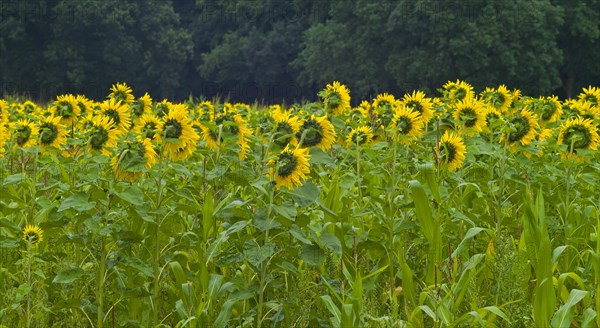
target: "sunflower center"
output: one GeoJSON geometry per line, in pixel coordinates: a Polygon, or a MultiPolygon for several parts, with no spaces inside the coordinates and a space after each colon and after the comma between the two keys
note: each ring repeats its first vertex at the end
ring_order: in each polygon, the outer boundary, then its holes
{"type": "Polygon", "coordinates": [[[92,134],[90,138],[90,142],[89,143],[91,148],[95,150],[100,150],[109,139],[109,135],[108,131],[101,127],[96,127],[92,134]]]}
{"type": "Polygon", "coordinates": [[[117,129],[119,125],[121,121],[121,120],[120,116],[117,110],[113,109],[109,109],[102,113],[113,120],[114,124],[113,128],[117,129]]]}
{"type": "Polygon", "coordinates": [[[367,142],[367,138],[366,134],[361,131],[357,131],[352,135],[351,139],[353,143],[358,145],[362,145],[367,142]]]}
{"type": "Polygon", "coordinates": [[[37,244],[40,240],[40,236],[35,232],[34,231],[30,231],[26,233],[25,237],[26,241],[32,245],[33,245],[37,244]]]}
{"type": "Polygon", "coordinates": [[[127,94],[123,91],[120,90],[114,93],[114,99],[121,102],[125,103],[127,99],[127,94]]]}
{"type": "Polygon", "coordinates": [[[585,149],[590,145],[591,141],[591,135],[589,131],[585,126],[579,125],[574,125],[569,127],[568,127],[564,133],[563,138],[563,144],[569,146],[569,151],[572,143],[573,150],[578,149],[585,149]]]}
{"type": "Polygon", "coordinates": [[[492,105],[496,108],[497,108],[503,104],[506,100],[505,96],[500,92],[494,92],[492,96],[492,105]]]}
{"type": "Polygon", "coordinates": [[[459,117],[462,122],[463,122],[465,127],[470,128],[474,127],[477,121],[477,115],[474,109],[469,107],[468,107],[461,109],[459,117]]]}
{"type": "Polygon", "coordinates": [[[423,106],[419,101],[415,100],[412,100],[406,103],[406,107],[421,114],[423,114],[423,106]]]}
{"type": "Polygon", "coordinates": [[[511,144],[520,140],[529,132],[531,128],[529,122],[525,117],[521,116],[517,116],[511,120],[509,126],[512,130],[508,132],[508,140],[511,144]]]}
{"type": "Polygon", "coordinates": [[[467,91],[463,88],[456,88],[454,94],[456,99],[458,100],[462,100],[466,97],[467,93],[467,91]]]}
{"type": "Polygon", "coordinates": [[[542,120],[546,121],[550,119],[555,112],[557,111],[557,107],[551,102],[544,102],[541,107],[541,116],[542,120]]]}
{"type": "Polygon", "coordinates": [[[289,143],[291,139],[291,135],[293,131],[290,125],[286,122],[279,122],[276,129],[274,139],[276,144],[282,147],[286,146],[289,143]]]}
{"type": "Polygon", "coordinates": [[[440,153],[441,157],[445,164],[446,163],[451,163],[456,157],[456,150],[454,145],[449,142],[444,142],[441,146],[440,153]]]}
{"type": "Polygon", "coordinates": [[[175,119],[170,119],[165,122],[165,137],[169,139],[178,139],[182,134],[182,127],[180,123],[175,119]]]}
{"type": "Polygon", "coordinates": [[[131,106],[132,110],[132,111],[135,117],[139,117],[140,116],[144,113],[144,109],[145,105],[143,101],[144,100],[139,99],[131,106]]]}
{"type": "Polygon", "coordinates": [[[396,129],[399,133],[404,135],[408,134],[412,130],[413,124],[409,117],[405,116],[403,116],[399,118],[396,124],[396,129]]]}
{"type": "Polygon", "coordinates": [[[19,127],[16,132],[16,141],[19,146],[23,146],[24,144],[28,142],[31,136],[31,132],[32,132],[30,127],[26,125],[19,127]]]}
{"type": "Polygon", "coordinates": [[[297,139],[301,139],[303,133],[305,134],[302,143],[301,147],[309,147],[318,145],[322,141],[323,137],[323,130],[321,126],[318,122],[314,120],[309,118],[303,124],[300,131],[297,135],[297,139]]]}
{"type": "Polygon", "coordinates": [[[295,156],[290,152],[284,152],[279,155],[277,162],[277,172],[278,176],[284,178],[288,176],[293,173],[296,169],[297,165],[297,160],[295,156]]]}
{"type": "Polygon", "coordinates": [[[49,145],[50,144],[57,138],[58,134],[58,129],[55,125],[50,123],[45,122],[40,125],[40,140],[41,144],[45,145],[49,145]]]}

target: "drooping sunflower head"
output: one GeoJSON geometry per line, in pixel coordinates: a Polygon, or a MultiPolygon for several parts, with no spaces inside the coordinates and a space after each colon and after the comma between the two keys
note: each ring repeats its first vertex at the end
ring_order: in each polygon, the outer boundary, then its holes
{"type": "Polygon", "coordinates": [[[334,115],[340,115],[344,111],[350,108],[350,92],[348,88],[344,85],[337,81],[335,81],[331,84],[327,84],[325,89],[319,92],[318,95],[323,101],[323,106],[327,113],[334,115]]]}
{"type": "Polygon", "coordinates": [[[72,125],[77,119],[81,113],[81,109],[79,105],[75,96],[69,94],[57,96],[56,102],[55,100],[50,110],[53,116],[61,118],[61,123],[67,126],[72,125]]]}
{"type": "Polygon", "coordinates": [[[487,106],[484,111],[485,113],[485,125],[484,130],[490,132],[493,126],[496,126],[497,122],[504,122],[504,118],[502,114],[495,108],[490,106],[487,106]]]}
{"type": "Polygon", "coordinates": [[[315,146],[324,151],[326,151],[330,149],[335,141],[336,135],[333,124],[329,120],[327,116],[318,117],[313,115],[305,119],[304,119],[296,136],[300,143],[300,147],[310,147],[315,146]]]}
{"type": "Polygon", "coordinates": [[[419,113],[401,105],[396,111],[392,119],[391,126],[393,130],[394,138],[401,143],[408,144],[418,137],[422,136],[424,124],[419,113]]]}
{"type": "Polygon", "coordinates": [[[130,105],[134,102],[134,98],[132,89],[125,83],[117,83],[111,86],[111,93],[109,94],[109,98],[115,100],[116,102],[120,102],[126,105],[130,105]]]}
{"type": "Polygon", "coordinates": [[[591,103],[591,104],[596,106],[600,106],[600,88],[590,86],[587,88],[583,88],[583,91],[579,94],[578,98],[582,101],[585,101],[591,103]]]}
{"type": "Polygon", "coordinates": [[[149,114],[145,114],[137,121],[134,127],[134,131],[136,134],[136,138],[138,141],[142,141],[145,139],[149,139],[154,142],[158,144],[162,143],[162,137],[161,133],[159,129],[160,124],[160,120],[156,116],[149,114]]]}
{"type": "Polygon", "coordinates": [[[38,116],[38,115],[41,110],[41,109],[38,105],[33,102],[29,100],[26,101],[19,105],[19,112],[22,118],[28,118],[32,116],[38,116]]]}
{"type": "Polygon", "coordinates": [[[113,128],[117,130],[117,134],[121,135],[122,134],[127,132],[131,126],[131,116],[129,111],[127,105],[121,102],[114,99],[110,99],[101,103],[97,115],[103,115],[109,117],[112,121],[114,123],[113,128]]]}
{"type": "Polygon", "coordinates": [[[197,142],[200,138],[192,125],[192,121],[188,116],[185,107],[179,107],[173,106],[169,112],[169,113],[164,116],[160,123],[159,128],[160,133],[163,138],[164,151],[171,160],[183,160],[191,156],[197,147],[197,142]]]}
{"type": "Polygon", "coordinates": [[[450,103],[461,101],[468,100],[474,97],[473,87],[468,83],[464,81],[457,80],[456,82],[449,81],[443,86],[443,90],[444,96],[450,103]]]}
{"type": "Polygon", "coordinates": [[[297,148],[293,149],[286,147],[285,149],[269,162],[270,166],[270,173],[271,179],[275,182],[275,186],[278,190],[283,186],[291,190],[297,186],[301,186],[303,182],[307,177],[310,172],[309,165],[310,167],[309,161],[310,157],[308,148],[297,148]]]}
{"type": "Polygon", "coordinates": [[[197,120],[200,121],[210,121],[214,120],[215,114],[215,109],[213,105],[210,101],[204,101],[200,103],[199,102],[197,112],[198,110],[198,116],[197,120]]]}
{"type": "Polygon", "coordinates": [[[372,110],[371,105],[368,101],[364,100],[358,106],[348,111],[347,116],[347,122],[354,122],[358,123],[363,122],[369,122],[371,119],[372,110]]]}
{"type": "Polygon", "coordinates": [[[32,147],[36,145],[39,133],[38,127],[31,121],[27,119],[22,119],[13,124],[11,134],[13,142],[13,149],[19,149],[32,147]]]}
{"type": "Polygon", "coordinates": [[[48,147],[57,149],[61,149],[65,145],[67,141],[67,132],[64,127],[60,122],[60,117],[50,116],[39,122],[39,145],[42,152],[46,153],[48,147]]]}
{"type": "Polygon", "coordinates": [[[114,123],[110,117],[102,115],[98,115],[94,116],[90,116],[89,121],[85,124],[89,127],[86,132],[87,140],[87,144],[90,151],[99,151],[106,156],[110,155],[110,148],[113,148],[117,146],[117,140],[118,134],[116,129],[114,129],[114,123]]]}
{"type": "Polygon", "coordinates": [[[424,124],[426,124],[430,121],[434,114],[433,107],[433,103],[431,99],[426,97],[424,92],[420,91],[413,91],[412,94],[405,94],[401,102],[401,105],[415,112],[419,113],[424,124]]]}
{"type": "Polygon", "coordinates": [[[487,88],[481,93],[481,97],[482,101],[490,106],[500,113],[507,113],[510,106],[512,102],[512,97],[510,92],[505,85],[501,84],[497,89],[487,88]]]}
{"type": "MultiPolygon", "coordinates": [[[[576,155],[578,150],[596,150],[600,141],[600,138],[592,120],[579,117],[567,120],[561,127],[558,137],[558,144],[561,145],[566,146],[566,151],[562,154],[567,156],[576,155]]],[[[583,159],[580,155],[578,159],[583,159]]]]}
{"type": "Polygon", "coordinates": [[[573,107],[578,115],[579,116],[586,119],[596,120],[600,119],[600,111],[598,107],[599,106],[593,106],[590,102],[586,101],[578,100],[572,103],[573,107]]]}
{"type": "Polygon", "coordinates": [[[140,119],[144,115],[150,114],[152,106],[152,99],[148,93],[145,93],[144,95],[131,103],[130,108],[132,118],[136,121],[140,119]]]}
{"type": "Polygon", "coordinates": [[[450,171],[455,171],[459,169],[462,165],[466,156],[466,147],[462,139],[458,134],[451,132],[446,131],[440,140],[439,145],[437,159],[441,167],[446,168],[450,171]]]}
{"type": "Polygon", "coordinates": [[[24,229],[22,239],[28,244],[32,247],[35,247],[39,245],[43,240],[43,230],[37,226],[33,225],[27,225],[24,229]]]}
{"type": "Polygon", "coordinates": [[[464,127],[466,135],[471,135],[482,130],[486,126],[485,115],[485,105],[479,101],[472,98],[468,98],[470,99],[458,101],[455,106],[453,114],[453,118],[457,126],[464,127]]]}
{"type": "Polygon", "coordinates": [[[399,101],[397,101],[393,95],[386,93],[378,94],[376,98],[373,101],[372,109],[376,116],[376,126],[385,128],[388,127],[399,105],[399,101]]]}
{"type": "Polygon", "coordinates": [[[541,97],[538,99],[528,99],[525,104],[535,113],[540,117],[542,123],[549,123],[557,121],[563,113],[562,106],[555,95],[548,97],[541,97]]]}
{"type": "Polygon", "coordinates": [[[280,112],[272,117],[274,125],[273,136],[274,143],[281,147],[285,147],[289,144],[297,144],[296,134],[300,131],[301,125],[297,117],[288,112],[280,112]]]}
{"type": "Polygon", "coordinates": [[[1,99],[0,100],[0,125],[6,124],[7,123],[9,119],[8,106],[6,101],[1,99]]]}
{"type": "Polygon", "coordinates": [[[4,157],[5,148],[4,147],[6,143],[10,138],[8,130],[4,124],[0,123],[0,158],[4,157]]]}
{"type": "Polygon", "coordinates": [[[111,166],[116,175],[117,179],[129,181],[134,181],[140,177],[143,173],[143,169],[150,169],[154,164],[158,162],[158,156],[149,138],[142,141],[127,142],[115,156],[114,155],[111,161],[111,166]]]}
{"type": "Polygon", "coordinates": [[[500,143],[507,142],[511,145],[517,142],[524,146],[531,144],[535,139],[536,132],[539,128],[538,120],[538,116],[525,107],[521,109],[522,110],[506,120],[503,133],[500,139],[500,143]]]}
{"type": "Polygon", "coordinates": [[[352,129],[348,134],[346,138],[346,145],[349,147],[354,145],[356,146],[369,145],[373,140],[373,132],[370,126],[360,126],[352,129]]]}
{"type": "Polygon", "coordinates": [[[154,112],[155,114],[158,118],[162,118],[168,114],[173,106],[173,104],[166,99],[164,99],[164,100],[160,102],[155,104],[154,108],[154,112]]]}

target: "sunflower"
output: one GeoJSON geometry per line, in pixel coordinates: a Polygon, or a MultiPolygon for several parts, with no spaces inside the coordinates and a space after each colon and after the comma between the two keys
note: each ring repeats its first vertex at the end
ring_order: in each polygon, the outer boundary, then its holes
{"type": "Polygon", "coordinates": [[[408,108],[401,106],[395,113],[391,123],[395,139],[404,144],[409,144],[413,140],[419,137],[423,134],[423,129],[424,125],[421,116],[418,112],[413,111],[408,108]]]}
{"type": "Polygon", "coordinates": [[[564,157],[568,158],[572,157],[578,160],[584,160],[585,158],[577,154],[577,150],[596,150],[600,141],[600,138],[592,120],[579,117],[580,118],[569,119],[561,126],[558,138],[558,144],[566,146],[566,150],[563,154],[564,157]]]}
{"type": "Polygon", "coordinates": [[[297,117],[288,112],[276,111],[271,116],[275,125],[274,132],[273,130],[274,138],[274,143],[280,146],[280,147],[284,147],[291,143],[292,144],[297,144],[296,134],[300,131],[301,125],[297,117]]]}
{"type": "Polygon", "coordinates": [[[169,113],[164,116],[159,126],[159,130],[163,138],[164,152],[171,160],[183,160],[191,156],[197,147],[197,141],[200,139],[193,127],[191,119],[187,116],[187,112],[184,107],[177,107],[173,106],[170,110],[169,113]]]}
{"type": "Polygon", "coordinates": [[[419,113],[424,124],[426,124],[430,121],[434,114],[433,107],[433,103],[431,99],[425,97],[425,93],[421,91],[413,91],[412,94],[405,94],[401,102],[405,107],[415,112],[419,113]]]}
{"type": "Polygon", "coordinates": [[[582,101],[586,101],[590,103],[595,106],[599,106],[600,104],[600,89],[596,87],[589,86],[588,88],[583,88],[583,92],[579,94],[578,98],[582,101]]]}
{"type": "Polygon", "coordinates": [[[143,96],[139,98],[132,103],[129,108],[134,119],[134,124],[144,115],[150,114],[152,106],[152,99],[148,93],[146,92],[143,96]]]}
{"type": "Polygon", "coordinates": [[[364,100],[363,100],[358,106],[348,111],[347,116],[347,118],[346,122],[359,122],[370,121],[371,117],[371,111],[372,113],[371,105],[368,101],[364,100]]]}
{"type": "Polygon", "coordinates": [[[23,103],[19,105],[19,112],[22,117],[26,118],[30,116],[37,116],[41,109],[41,108],[31,101],[28,100],[23,103]]]}
{"type": "Polygon", "coordinates": [[[250,149],[248,137],[252,134],[252,130],[247,127],[247,121],[239,114],[234,116],[234,120],[236,124],[236,130],[237,139],[236,144],[240,149],[238,153],[238,157],[240,160],[244,160],[246,155],[250,149]]]}
{"type": "Polygon", "coordinates": [[[335,81],[331,84],[327,84],[325,89],[319,92],[318,95],[323,101],[323,106],[326,110],[326,112],[335,115],[339,115],[346,110],[350,108],[350,92],[348,88],[344,85],[337,81],[335,81]]]}
{"type": "Polygon", "coordinates": [[[557,121],[563,113],[562,106],[556,96],[551,97],[541,97],[537,100],[531,99],[526,101],[526,105],[531,108],[534,113],[538,114],[540,118],[542,123],[549,123],[557,121]]]}
{"type": "Polygon", "coordinates": [[[9,118],[8,108],[7,104],[5,100],[0,99],[0,125],[6,124],[8,122],[9,118]]]}
{"type": "Polygon", "coordinates": [[[79,95],[75,96],[75,103],[77,107],[78,107],[80,111],[80,115],[84,115],[88,113],[93,110],[92,109],[94,104],[94,102],[82,95],[79,95]]]}
{"type": "Polygon", "coordinates": [[[51,147],[51,148],[60,149],[66,144],[67,140],[67,133],[64,127],[60,122],[61,118],[51,116],[46,118],[39,123],[39,145],[43,154],[47,152],[46,148],[51,147]]]}
{"type": "Polygon", "coordinates": [[[144,139],[148,139],[159,144],[162,142],[162,137],[160,131],[159,132],[160,121],[157,117],[151,114],[146,114],[138,119],[134,127],[134,131],[136,134],[136,139],[139,141],[143,141],[144,139]]]}
{"type": "Polygon", "coordinates": [[[333,124],[329,120],[327,116],[318,117],[312,114],[311,116],[303,120],[300,130],[296,135],[297,139],[301,141],[300,147],[310,147],[315,146],[324,151],[330,150],[336,138],[336,135],[333,124]]]}
{"type": "Polygon", "coordinates": [[[384,94],[379,94],[373,102],[372,109],[375,114],[376,118],[376,128],[386,128],[390,123],[394,115],[399,103],[394,96],[387,93],[382,93],[384,94]]]}
{"type": "Polygon", "coordinates": [[[215,115],[215,109],[213,105],[210,101],[202,101],[198,106],[198,118],[196,118],[200,121],[211,121],[214,119],[215,115]]]}
{"type": "Polygon", "coordinates": [[[530,144],[535,140],[536,132],[539,128],[538,119],[537,115],[533,113],[527,108],[523,108],[521,111],[509,118],[506,122],[503,133],[500,139],[500,142],[507,142],[512,146],[517,142],[524,146],[530,144]]]}
{"type": "Polygon", "coordinates": [[[117,180],[118,179],[129,181],[135,181],[143,174],[142,167],[149,170],[154,164],[158,162],[158,156],[150,140],[146,138],[142,141],[137,141],[126,143],[126,146],[117,154],[111,159],[111,166],[116,175],[117,180]]]}
{"type": "Polygon", "coordinates": [[[489,106],[484,110],[485,114],[485,125],[484,130],[489,132],[491,127],[497,122],[500,121],[500,122],[504,122],[504,120],[503,116],[496,108],[489,106]]]}
{"type": "Polygon", "coordinates": [[[4,146],[10,137],[7,129],[5,125],[1,123],[0,124],[0,158],[4,156],[4,150],[5,152],[4,146]]]}
{"type": "Polygon", "coordinates": [[[461,167],[465,158],[466,151],[466,147],[461,137],[455,133],[446,131],[442,137],[439,144],[438,153],[438,159],[443,167],[445,167],[450,171],[455,171],[461,167]]]}
{"type": "Polygon", "coordinates": [[[109,117],[112,121],[114,123],[113,128],[117,130],[119,135],[127,132],[131,126],[131,122],[130,113],[126,104],[114,99],[110,99],[101,103],[97,115],[103,115],[109,117]]]}
{"type": "Polygon", "coordinates": [[[347,146],[357,145],[359,146],[363,145],[367,145],[371,143],[373,139],[373,134],[372,129],[368,126],[362,126],[352,129],[346,138],[346,142],[347,146]]]}
{"type": "MultiPolygon", "coordinates": [[[[538,142],[536,145],[538,152],[535,154],[539,157],[541,157],[545,148],[544,144],[539,144],[542,143],[547,142],[547,141],[551,136],[552,138],[553,130],[548,128],[543,128],[536,136],[536,141],[538,142]]],[[[523,153],[527,158],[531,158],[531,154],[527,152],[523,153]]]]}
{"type": "Polygon", "coordinates": [[[67,126],[73,125],[74,121],[78,118],[81,112],[81,109],[78,105],[76,97],[72,95],[69,94],[57,96],[57,100],[53,102],[53,104],[50,110],[53,116],[61,118],[61,123],[67,126]]]}
{"type": "Polygon", "coordinates": [[[279,189],[284,186],[291,190],[296,186],[302,186],[302,180],[306,179],[306,175],[310,173],[309,162],[310,157],[308,148],[296,148],[292,150],[287,146],[277,157],[269,162],[270,166],[270,177],[274,180],[276,189],[279,189]]]}
{"type": "Polygon", "coordinates": [[[173,106],[173,104],[166,99],[164,99],[164,100],[160,102],[155,104],[154,108],[154,112],[155,114],[158,118],[162,118],[168,114],[173,106]]]}
{"type": "Polygon", "coordinates": [[[111,87],[111,94],[109,94],[109,98],[118,102],[120,102],[126,105],[129,105],[133,103],[135,98],[134,98],[132,89],[128,85],[124,83],[117,83],[111,87]]]}
{"type": "Polygon", "coordinates": [[[506,86],[502,84],[496,89],[491,88],[487,88],[481,93],[481,97],[482,101],[490,106],[500,113],[507,113],[510,106],[513,100],[510,91],[506,87],[506,86]]]}
{"type": "Polygon", "coordinates": [[[12,131],[11,135],[14,143],[13,149],[26,148],[32,147],[36,145],[37,139],[39,134],[39,130],[33,122],[27,119],[22,119],[13,124],[12,131]]]}
{"type": "Polygon", "coordinates": [[[117,146],[117,141],[118,133],[116,129],[114,129],[114,123],[110,117],[102,115],[95,116],[89,116],[89,120],[84,124],[88,127],[86,133],[88,149],[91,151],[100,151],[103,155],[109,156],[110,152],[108,148],[113,148],[117,146]]]}
{"type": "Polygon", "coordinates": [[[22,239],[27,243],[33,247],[35,247],[40,244],[43,240],[43,230],[38,227],[38,226],[31,225],[27,225],[23,231],[23,235],[22,239]]]}
{"type": "Polygon", "coordinates": [[[486,125],[486,114],[484,104],[470,97],[469,99],[458,101],[454,108],[453,117],[456,124],[466,129],[465,131],[466,135],[471,135],[482,130],[486,125]]]}
{"type": "Polygon", "coordinates": [[[473,88],[471,85],[463,81],[458,80],[455,82],[448,81],[443,87],[443,92],[445,97],[452,103],[465,100],[468,100],[474,97],[473,88]]]}
{"type": "Polygon", "coordinates": [[[594,120],[600,119],[600,112],[597,106],[593,106],[590,102],[586,101],[578,100],[572,103],[573,107],[571,108],[575,109],[576,113],[583,118],[586,118],[594,120]]]}

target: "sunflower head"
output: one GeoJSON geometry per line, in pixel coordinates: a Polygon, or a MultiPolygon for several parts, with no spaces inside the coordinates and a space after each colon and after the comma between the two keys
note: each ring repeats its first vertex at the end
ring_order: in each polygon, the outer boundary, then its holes
{"type": "Polygon", "coordinates": [[[136,120],[145,115],[150,113],[152,105],[152,99],[148,93],[145,93],[143,96],[132,102],[130,106],[130,110],[132,115],[136,120]]]}
{"type": "Polygon", "coordinates": [[[16,122],[13,126],[12,132],[11,134],[13,139],[14,145],[14,149],[25,148],[33,147],[36,144],[39,133],[37,126],[32,122],[27,119],[23,119],[16,122]]]}
{"type": "Polygon", "coordinates": [[[72,95],[68,94],[66,95],[61,95],[57,97],[56,101],[54,101],[51,110],[52,114],[57,117],[61,117],[61,122],[65,125],[72,125],[81,113],[81,109],[77,102],[77,98],[72,95]]]}
{"type": "Polygon", "coordinates": [[[327,84],[325,89],[318,93],[318,95],[323,101],[323,105],[327,113],[334,115],[338,115],[350,108],[350,92],[348,88],[344,85],[337,81],[335,81],[331,84],[327,84]]]}
{"type": "Polygon", "coordinates": [[[214,120],[215,114],[215,109],[213,105],[210,101],[202,101],[198,106],[198,121],[210,121],[214,120]]]}
{"type": "Polygon", "coordinates": [[[555,95],[550,97],[541,97],[538,99],[528,99],[526,102],[527,107],[537,114],[543,123],[548,123],[557,121],[563,113],[562,106],[555,95]]]}
{"type": "Polygon", "coordinates": [[[291,190],[297,186],[301,186],[304,179],[306,179],[306,175],[310,173],[309,162],[310,157],[308,148],[299,148],[291,149],[287,146],[285,149],[269,162],[270,166],[270,175],[275,184],[275,188],[279,189],[283,186],[291,190]]]}
{"type": "Polygon", "coordinates": [[[396,111],[399,106],[399,101],[396,100],[394,96],[387,93],[383,93],[378,95],[373,102],[372,108],[375,113],[376,117],[376,126],[385,128],[388,127],[396,111]]]}
{"type": "Polygon", "coordinates": [[[101,103],[98,114],[106,116],[111,119],[114,124],[112,128],[117,130],[117,134],[122,134],[127,132],[131,126],[131,117],[127,105],[119,101],[114,99],[110,99],[101,103]]]}
{"type": "Polygon", "coordinates": [[[60,117],[55,117],[51,116],[46,118],[39,123],[39,145],[43,152],[46,152],[46,147],[52,147],[58,149],[62,148],[66,144],[67,140],[66,137],[67,133],[64,127],[60,122],[60,117]]]}
{"type": "Polygon", "coordinates": [[[444,96],[450,103],[461,101],[468,100],[474,97],[473,88],[471,85],[463,81],[458,80],[455,82],[448,81],[443,87],[444,96]]]}
{"type": "Polygon", "coordinates": [[[483,103],[471,98],[472,99],[462,100],[457,102],[454,112],[453,117],[456,124],[460,126],[466,128],[465,133],[469,135],[482,130],[485,126],[485,108],[483,103]]]}
{"type": "Polygon", "coordinates": [[[583,88],[583,92],[579,94],[579,98],[581,101],[585,101],[591,103],[592,105],[599,106],[600,104],[600,88],[590,86],[587,88],[583,88]]]}
{"type": "Polygon", "coordinates": [[[329,120],[327,116],[318,117],[314,115],[305,119],[302,123],[300,129],[296,135],[296,139],[300,140],[300,147],[310,147],[315,146],[324,151],[326,151],[330,149],[335,141],[336,135],[333,124],[329,120]]]}
{"type": "Polygon", "coordinates": [[[127,142],[117,155],[113,157],[111,161],[111,166],[116,175],[117,179],[129,181],[133,181],[140,177],[143,172],[142,168],[149,169],[158,161],[158,156],[149,138],[142,141],[127,142]]]}
{"type": "Polygon", "coordinates": [[[111,93],[109,94],[109,98],[122,103],[126,105],[132,104],[134,102],[134,98],[132,89],[128,85],[124,83],[117,83],[111,86],[111,93]]]}
{"type": "Polygon", "coordinates": [[[34,247],[38,246],[43,240],[43,231],[37,226],[31,225],[27,225],[23,231],[23,234],[22,239],[31,246],[34,247]]]}
{"type": "Polygon", "coordinates": [[[533,113],[527,108],[524,108],[519,112],[507,119],[506,123],[504,127],[504,131],[500,139],[500,142],[507,142],[512,145],[517,142],[524,146],[532,143],[535,139],[536,132],[539,128],[537,115],[533,113]]]}
{"type": "Polygon", "coordinates": [[[90,118],[87,131],[88,142],[87,143],[90,150],[100,151],[105,155],[111,154],[107,148],[116,147],[116,140],[118,135],[115,129],[113,128],[114,124],[108,116],[98,115],[90,118]]]}
{"type": "Polygon", "coordinates": [[[450,171],[454,171],[459,169],[462,165],[465,158],[466,151],[466,147],[461,137],[455,133],[446,131],[439,143],[437,159],[441,166],[448,169],[450,171]]]}
{"type": "Polygon", "coordinates": [[[507,112],[512,102],[512,98],[510,92],[505,85],[501,85],[496,89],[490,88],[486,88],[481,94],[481,98],[483,102],[487,104],[493,108],[498,112],[503,113],[507,112]]]}
{"type": "Polygon", "coordinates": [[[188,116],[187,110],[182,106],[172,106],[168,114],[164,116],[159,126],[159,130],[163,138],[164,150],[171,160],[182,160],[191,156],[197,147],[197,141],[199,140],[199,136],[194,128],[193,128],[191,119],[188,116]]]}
{"type": "Polygon", "coordinates": [[[432,118],[434,114],[433,107],[433,103],[431,99],[426,97],[424,92],[420,91],[413,91],[412,94],[406,94],[401,101],[401,105],[415,112],[419,113],[424,124],[426,124],[432,118]]]}
{"type": "Polygon", "coordinates": [[[413,139],[420,137],[423,133],[423,129],[424,125],[421,116],[418,112],[413,111],[401,105],[392,119],[391,125],[393,130],[394,138],[400,142],[405,144],[409,144],[413,139]]]}
{"type": "Polygon", "coordinates": [[[367,145],[371,143],[373,139],[373,133],[372,129],[368,126],[361,126],[356,128],[352,129],[346,138],[346,144],[349,146],[356,145],[358,146],[367,145]]]}
{"type": "Polygon", "coordinates": [[[576,154],[578,150],[596,150],[600,141],[600,139],[597,130],[591,119],[577,118],[567,120],[561,127],[558,138],[558,144],[566,146],[566,154],[576,154]]]}

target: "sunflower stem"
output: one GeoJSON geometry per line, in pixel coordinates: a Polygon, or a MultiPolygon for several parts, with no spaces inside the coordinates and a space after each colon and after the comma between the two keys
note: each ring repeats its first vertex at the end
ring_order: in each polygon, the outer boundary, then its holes
{"type": "MultiPolygon", "coordinates": [[[[259,299],[257,313],[257,328],[261,328],[263,320],[264,297],[264,293],[266,286],[266,279],[269,259],[261,263],[261,267],[259,287],[259,299]]],[[[271,185],[271,189],[269,195],[269,203],[267,213],[267,222],[265,232],[265,237],[263,245],[264,246],[268,245],[269,239],[270,227],[272,219],[271,215],[272,213],[275,187],[271,185]]]]}

